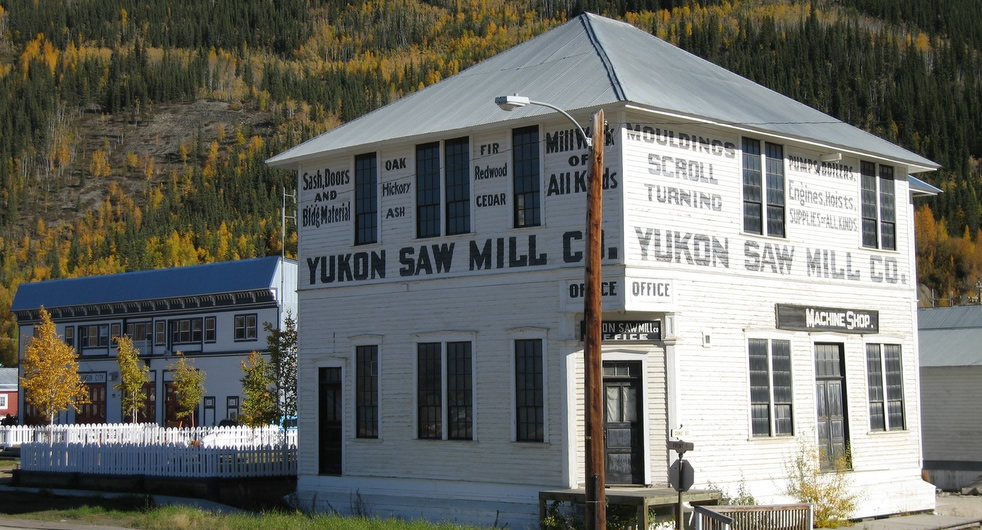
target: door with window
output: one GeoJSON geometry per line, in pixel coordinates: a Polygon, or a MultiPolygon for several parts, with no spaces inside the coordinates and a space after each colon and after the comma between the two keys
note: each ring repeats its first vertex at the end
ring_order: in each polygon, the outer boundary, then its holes
{"type": "Polygon", "coordinates": [[[75,420],[76,424],[97,424],[106,423],[106,383],[85,383],[88,402],[84,404],[80,405],[75,420]]]}
{"type": "Polygon", "coordinates": [[[605,441],[605,463],[606,483],[611,484],[644,484],[643,436],[641,386],[641,363],[635,361],[621,362],[603,362],[603,379],[605,398],[604,433],[605,441]]]}
{"type": "Polygon", "coordinates": [[[816,377],[817,430],[821,468],[825,470],[850,466],[848,459],[848,428],[846,402],[846,387],[844,361],[844,348],[842,343],[816,343],[815,348],[816,377]]]}
{"type": "Polygon", "coordinates": [[[332,475],[340,475],[342,471],[342,441],[343,427],[342,420],[343,416],[342,403],[342,375],[340,367],[321,367],[318,374],[318,396],[319,474],[332,475]]]}

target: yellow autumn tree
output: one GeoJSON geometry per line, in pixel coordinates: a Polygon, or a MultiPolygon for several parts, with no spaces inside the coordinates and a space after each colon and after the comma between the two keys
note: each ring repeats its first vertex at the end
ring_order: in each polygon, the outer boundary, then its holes
{"type": "Polygon", "coordinates": [[[120,371],[120,382],[113,387],[122,392],[122,398],[123,412],[131,414],[131,423],[137,423],[139,411],[144,408],[144,386],[149,380],[149,368],[139,362],[139,352],[134,346],[131,337],[125,335],[115,338],[117,345],[117,361],[120,371]]]}
{"type": "Polygon", "coordinates": [[[73,347],[66,344],[57,334],[55,325],[52,321],[48,312],[41,307],[41,320],[34,338],[26,349],[22,363],[23,374],[20,380],[26,403],[32,406],[53,425],[56,414],[71,406],[77,413],[79,405],[87,403],[88,393],[78,373],[77,355],[73,347]]]}
{"type": "Polygon", "coordinates": [[[199,370],[183,356],[183,352],[177,351],[177,362],[171,364],[168,369],[173,371],[173,381],[177,398],[177,417],[183,421],[187,417],[190,426],[195,426],[195,412],[204,395],[205,389],[204,385],[205,373],[199,370]]]}

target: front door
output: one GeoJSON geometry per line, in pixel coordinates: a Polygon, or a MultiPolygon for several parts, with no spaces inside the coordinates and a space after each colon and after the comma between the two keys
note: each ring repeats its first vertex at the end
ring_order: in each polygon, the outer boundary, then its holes
{"type": "Polygon", "coordinates": [[[846,388],[845,379],[843,345],[839,343],[820,343],[815,345],[816,350],[816,374],[817,430],[821,469],[826,470],[845,467],[849,467],[847,451],[847,422],[845,392],[846,388]]]}
{"type": "Polygon", "coordinates": [[[319,403],[318,407],[319,459],[319,474],[340,475],[342,471],[342,416],[342,379],[341,368],[336,367],[319,368],[319,403]]]}
{"type": "Polygon", "coordinates": [[[605,401],[605,416],[604,421],[606,484],[643,484],[643,436],[641,386],[641,363],[634,361],[603,362],[605,401]]]}

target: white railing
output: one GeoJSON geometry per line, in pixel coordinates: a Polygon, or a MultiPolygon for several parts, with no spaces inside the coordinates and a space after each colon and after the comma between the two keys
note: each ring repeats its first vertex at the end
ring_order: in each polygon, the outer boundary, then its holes
{"type": "Polygon", "coordinates": [[[113,475],[140,475],[162,477],[228,478],[297,475],[297,430],[281,430],[276,426],[253,428],[241,426],[182,428],[167,428],[152,424],[97,424],[93,425],[16,426],[0,427],[0,446],[20,446],[20,467],[25,471],[113,475]]]}
{"type": "Polygon", "coordinates": [[[116,475],[140,475],[158,477],[191,478],[231,478],[288,476],[297,474],[297,452],[295,447],[281,447],[219,448],[170,444],[161,445],[107,444],[96,445],[76,443],[29,443],[21,446],[21,470],[36,472],[67,472],[83,474],[116,475]]]}
{"type": "Polygon", "coordinates": [[[297,446],[297,430],[285,430],[273,425],[255,428],[240,426],[180,428],[168,428],[153,424],[89,424],[85,425],[22,426],[0,426],[0,447],[12,447],[34,442],[53,443],[161,445],[167,444],[194,445],[209,447],[233,447],[237,448],[267,446],[297,446]]]}

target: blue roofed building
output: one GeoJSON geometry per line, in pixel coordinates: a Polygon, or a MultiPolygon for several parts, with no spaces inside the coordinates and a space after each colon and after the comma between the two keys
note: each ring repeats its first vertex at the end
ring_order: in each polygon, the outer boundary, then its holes
{"type": "MultiPolygon", "coordinates": [[[[150,381],[145,388],[145,406],[138,421],[172,425],[177,423],[171,366],[180,351],[199,369],[206,373],[204,398],[194,419],[197,425],[214,425],[227,418],[237,418],[242,401],[241,364],[252,351],[267,351],[265,322],[280,329],[288,312],[296,316],[297,262],[276,257],[264,257],[230,262],[20,284],[11,308],[19,323],[19,354],[22,358],[40,319],[41,307],[49,312],[59,335],[79,353],[79,372],[88,388],[89,402],[77,412],[70,410],[58,415],[57,423],[112,423],[125,421],[120,392],[113,387],[120,382],[115,337],[129,335],[149,371],[150,381]]],[[[22,402],[21,411],[25,424],[38,420],[22,402]]]]}

